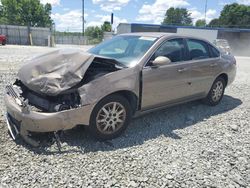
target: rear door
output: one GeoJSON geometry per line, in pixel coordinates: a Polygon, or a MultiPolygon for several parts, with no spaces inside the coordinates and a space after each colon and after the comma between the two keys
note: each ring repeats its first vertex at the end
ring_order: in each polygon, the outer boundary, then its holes
{"type": "Polygon", "coordinates": [[[220,59],[219,56],[213,55],[211,51],[210,46],[207,42],[201,40],[193,39],[187,39],[188,56],[190,64],[189,71],[190,75],[190,79],[192,90],[193,91],[191,91],[193,95],[197,94],[206,95],[206,94],[209,90],[215,78],[216,73],[218,68],[219,68],[219,63],[220,59]]]}

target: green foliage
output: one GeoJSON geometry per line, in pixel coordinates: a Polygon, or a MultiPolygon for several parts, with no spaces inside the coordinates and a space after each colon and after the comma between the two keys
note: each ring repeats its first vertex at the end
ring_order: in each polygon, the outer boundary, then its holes
{"type": "MultiPolygon", "coordinates": [[[[3,6],[0,5],[0,24],[6,24],[7,22],[7,20],[5,16],[4,15],[3,6]]],[[[0,1],[1,1],[2,0],[0,0],[0,1]]]]}
{"type": "Polygon", "coordinates": [[[234,3],[233,4],[229,4],[224,6],[223,10],[222,10],[219,18],[211,20],[211,21],[209,24],[210,27],[229,27],[246,28],[250,28],[250,6],[234,3]]]}
{"type": "Polygon", "coordinates": [[[206,22],[205,19],[200,19],[196,21],[195,26],[198,27],[205,27],[206,26],[206,22]]]}
{"type": "Polygon", "coordinates": [[[192,20],[191,15],[188,11],[187,9],[183,8],[172,8],[174,7],[170,8],[166,11],[165,17],[162,24],[174,25],[187,26],[192,25],[192,20]]]}
{"type": "Polygon", "coordinates": [[[1,16],[0,23],[6,24],[17,25],[29,25],[35,27],[49,27],[52,25],[52,21],[51,16],[50,18],[52,8],[50,4],[46,4],[46,5],[41,4],[39,0],[1,0],[2,4],[2,5],[0,9],[0,14],[1,16]]]}
{"type": "Polygon", "coordinates": [[[243,5],[235,3],[227,5],[225,5],[223,9],[219,18],[220,24],[225,27],[250,27],[250,6],[243,5]]]}
{"type": "Polygon", "coordinates": [[[100,27],[96,26],[90,26],[92,27],[87,27],[85,31],[85,35],[89,37],[90,40],[92,40],[92,43],[98,43],[102,41],[103,35],[103,31],[100,27]]]}
{"type": "Polygon", "coordinates": [[[87,27],[85,31],[85,35],[89,37],[90,43],[95,44],[100,43],[102,41],[104,32],[110,32],[112,29],[112,27],[110,23],[111,22],[105,21],[101,27],[95,26],[87,27]]]}
{"type": "Polygon", "coordinates": [[[217,17],[216,19],[211,20],[208,26],[211,27],[220,27],[220,21],[217,17]]]}
{"type": "Polygon", "coordinates": [[[107,21],[105,21],[103,25],[102,24],[101,29],[105,32],[111,32],[112,28],[111,23],[107,21]]]}

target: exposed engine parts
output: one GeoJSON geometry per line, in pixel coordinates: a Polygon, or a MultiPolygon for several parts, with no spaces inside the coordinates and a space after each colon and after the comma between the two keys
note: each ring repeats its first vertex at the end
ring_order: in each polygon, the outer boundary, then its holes
{"type": "Polygon", "coordinates": [[[13,85],[19,86],[22,91],[21,96],[22,97],[24,101],[28,101],[28,104],[35,107],[36,108],[41,111],[52,112],[56,112],[70,109],[79,107],[80,103],[80,97],[77,91],[71,92],[73,93],[63,94],[59,95],[55,97],[53,96],[44,96],[36,93],[30,90],[25,86],[24,86],[20,80],[16,80],[15,84],[13,85]]]}
{"type": "Polygon", "coordinates": [[[66,90],[60,94],[56,96],[53,96],[43,95],[31,90],[26,86],[19,80],[15,80],[17,81],[13,84],[18,87],[19,93],[21,93],[21,97],[22,97],[24,102],[25,100],[34,109],[38,111],[51,112],[57,112],[79,107],[81,104],[81,99],[77,89],[83,85],[106,74],[119,70],[119,69],[116,64],[109,61],[113,61],[112,60],[100,58],[95,58],[94,60],[87,70],[81,82],[80,82],[72,88],[68,90],[66,90]]]}

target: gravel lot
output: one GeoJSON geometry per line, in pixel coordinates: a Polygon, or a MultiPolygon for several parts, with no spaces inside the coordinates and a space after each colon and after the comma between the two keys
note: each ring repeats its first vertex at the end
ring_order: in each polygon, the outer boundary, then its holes
{"type": "Polygon", "coordinates": [[[238,187],[250,187],[250,75],[250,58],[238,57],[238,74],[235,82],[227,88],[225,96],[220,105],[213,107],[209,107],[198,102],[194,102],[174,107],[133,120],[131,124],[124,135],[114,140],[104,143],[96,141],[89,136],[83,128],[78,128],[64,133],[62,153],[59,153],[55,144],[34,149],[24,143],[20,140],[16,143],[9,137],[3,115],[5,111],[3,101],[3,94],[5,85],[14,81],[17,69],[29,58],[42,53],[54,50],[54,48],[38,47],[12,46],[0,46],[0,187],[112,187],[225,187],[229,188],[238,187]]]}

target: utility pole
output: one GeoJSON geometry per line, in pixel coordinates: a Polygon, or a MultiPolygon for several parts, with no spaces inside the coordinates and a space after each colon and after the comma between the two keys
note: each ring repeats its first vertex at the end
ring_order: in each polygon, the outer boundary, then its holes
{"type": "Polygon", "coordinates": [[[84,37],[84,31],[85,29],[84,28],[84,23],[85,25],[84,21],[85,23],[84,14],[84,0],[82,0],[82,33],[84,37]]]}
{"type": "Polygon", "coordinates": [[[207,15],[207,0],[205,0],[205,28],[207,24],[206,25],[207,15]]]}

